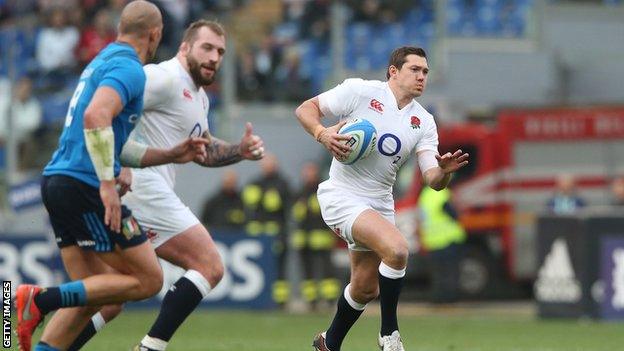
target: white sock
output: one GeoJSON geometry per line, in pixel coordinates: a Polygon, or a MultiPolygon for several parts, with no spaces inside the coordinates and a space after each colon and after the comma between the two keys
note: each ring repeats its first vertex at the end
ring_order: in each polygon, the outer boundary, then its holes
{"type": "Polygon", "coordinates": [[[197,271],[193,270],[189,270],[185,272],[184,277],[193,283],[201,294],[204,299],[212,289],[209,283],[202,274],[197,271]]]}
{"type": "Polygon", "coordinates": [[[358,303],[351,297],[350,292],[350,288],[351,284],[350,283],[345,287],[344,292],[344,296],[349,305],[356,310],[361,311],[365,309],[367,305],[367,304],[358,303]]]}
{"type": "Polygon", "coordinates": [[[151,337],[147,335],[142,339],[141,344],[144,346],[154,350],[163,351],[165,350],[168,344],[168,342],[160,339],[151,337]]]}
{"type": "Polygon", "coordinates": [[[92,316],[92,322],[96,331],[97,332],[101,330],[104,326],[106,322],[100,312],[98,312],[92,316]]]}
{"type": "Polygon", "coordinates": [[[404,277],[406,273],[406,266],[402,269],[398,270],[391,267],[387,265],[383,262],[379,265],[379,273],[383,276],[390,279],[399,279],[404,277]]]}

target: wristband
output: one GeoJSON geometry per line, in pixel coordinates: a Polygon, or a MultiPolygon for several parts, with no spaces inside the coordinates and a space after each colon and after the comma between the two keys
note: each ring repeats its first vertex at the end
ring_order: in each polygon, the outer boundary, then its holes
{"type": "Polygon", "coordinates": [[[136,168],[140,168],[142,159],[148,148],[148,146],[144,144],[139,143],[131,139],[129,139],[123,147],[120,156],[120,161],[123,167],[124,166],[136,168]]]}
{"type": "Polygon", "coordinates": [[[109,127],[101,127],[90,129],[84,129],[85,143],[97,176],[100,181],[108,181],[114,179],[114,135],[112,127],[108,126],[109,127]]]}
{"type": "Polygon", "coordinates": [[[317,125],[314,130],[313,133],[314,137],[317,142],[320,142],[320,136],[322,132],[326,129],[323,125],[317,125]]]}

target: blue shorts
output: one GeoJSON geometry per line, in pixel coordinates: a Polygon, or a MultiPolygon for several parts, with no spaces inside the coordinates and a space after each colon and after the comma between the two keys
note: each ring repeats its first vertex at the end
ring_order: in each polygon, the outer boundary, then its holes
{"type": "Polygon", "coordinates": [[[74,178],[62,175],[52,175],[43,178],[41,191],[43,202],[48,212],[55,235],[57,244],[59,248],[76,245],[84,249],[93,250],[97,252],[112,252],[118,244],[122,249],[139,245],[147,240],[146,234],[132,215],[131,211],[125,206],[121,205],[121,233],[112,232],[104,223],[105,210],[99,194],[99,189],[93,187],[74,178]]]}

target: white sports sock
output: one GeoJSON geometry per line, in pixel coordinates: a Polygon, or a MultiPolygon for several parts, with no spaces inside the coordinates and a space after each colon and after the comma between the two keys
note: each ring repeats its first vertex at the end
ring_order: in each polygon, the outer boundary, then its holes
{"type": "Polygon", "coordinates": [[[100,312],[98,312],[92,316],[92,322],[96,331],[97,332],[101,330],[104,326],[106,322],[100,312]]]}
{"type": "Polygon", "coordinates": [[[202,274],[197,271],[193,270],[189,270],[185,272],[184,277],[193,283],[201,294],[204,299],[212,289],[209,283],[202,274]]]}
{"type": "Polygon", "coordinates": [[[351,284],[350,283],[345,287],[344,292],[344,296],[349,305],[356,310],[361,311],[365,309],[367,305],[367,304],[358,303],[351,297],[350,292],[350,288],[351,284]]]}
{"type": "Polygon", "coordinates": [[[379,265],[379,273],[383,276],[390,279],[399,279],[404,277],[406,273],[406,267],[402,269],[398,270],[391,267],[387,265],[383,262],[379,265]]]}
{"type": "Polygon", "coordinates": [[[141,343],[142,345],[154,350],[163,351],[165,350],[168,344],[169,343],[165,341],[160,339],[151,337],[147,335],[142,339],[141,343]]]}

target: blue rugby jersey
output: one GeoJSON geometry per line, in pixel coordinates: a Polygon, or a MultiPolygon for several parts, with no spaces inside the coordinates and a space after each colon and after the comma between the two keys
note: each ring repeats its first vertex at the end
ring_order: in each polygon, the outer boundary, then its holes
{"type": "Polygon", "coordinates": [[[122,148],[139,119],[143,108],[143,96],[146,78],[141,62],[134,49],[128,44],[115,42],[110,44],[99,53],[84,70],[71,100],[66,117],[64,128],[59,140],[59,145],[43,172],[44,176],[59,174],[70,176],[95,187],[99,187],[99,182],[86,147],[83,129],[84,113],[97,89],[103,86],[113,88],[120,96],[124,107],[119,115],[113,119],[112,126],[115,138],[115,152],[114,173],[116,177],[119,173],[121,168],[119,157],[122,148]]]}

